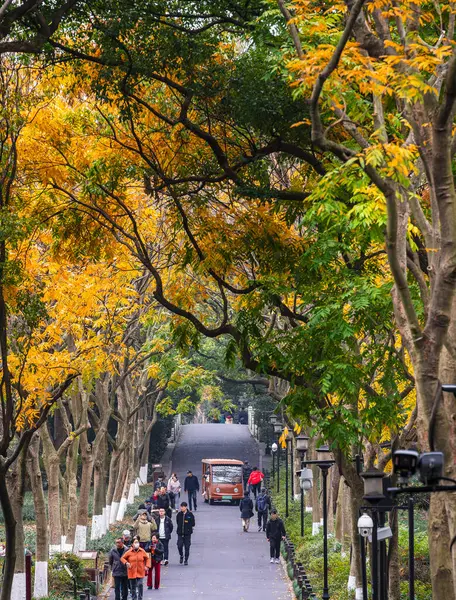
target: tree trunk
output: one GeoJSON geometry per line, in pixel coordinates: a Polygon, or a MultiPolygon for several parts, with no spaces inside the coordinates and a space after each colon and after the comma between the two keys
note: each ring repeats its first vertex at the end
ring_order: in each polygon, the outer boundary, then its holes
{"type": "Polygon", "coordinates": [[[81,436],[81,445],[82,468],[81,482],[78,503],[77,521],[75,531],[75,537],[73,547],[73,553],[86,550],[87,540],[87,528],[89,516],[89,502],[93,470],[93,462],[92,449],[88,441],[87,433],[85,431],[81,436]]]}
{"type": "Polygon", "coordinates": [[[66,462],[65,479],[68,492],[68,529],[66,533],[66,547],[73,547],[77,521],[78,507],[77,484],[78,486],[77,473],[80,441],[78,437],[70,447],[67,454],[66,462]]]}
{"type": "Polygon", "coordinates": [[[20,454],[16,463],[15,468],[12,472],[11,483],[10,489],[14,489],[14,498],[13,507],[16,523],[16,537],[15,541],[16,551],[16,559],[13,583],[11,594],[11,600],[21,600],[25,599],[26,587],[25,560],[24,535],[23,516],[23,509],[26,473],[26,457],[28,450],[27,446],[20,454]]]}
{"type": "Polygon", "coordinates": [[[119,466],[115,483],[112,503],[111,507],[111,511],[110,522],[113,523],[117,521],[118,513],[123,493],[127,469],[128,461],[128,457],[129,453],[127,447],[122,453],[120,457],[119,466]]]}
{"type": "Polygon", "coordinates": [[[111,522],[112,509],[115,487],[117,479],[118,479],[119,467],[121,456],[121,451],[117,450],[114,450],[111,456],[109,471],[108,485],[107,489],[106,500],[106,513],[107,525],[108,529],[111,522]]]}
{"type": "Polygon", "coordinates": [[[429,549],[431,560],[431,569],[432,591],[433,598],[439,599],[454,600],[454,591],[452,575],[452,558],[449,549],[451,540],[449,534],[448,521],[443,494],[431,494],[431,501],[428,515],[429,531],[429,549]]]}
{"type": "Polygon", "coordinates": [[[3,580],[1,594],[1,600],[11,600],[11,593],[15,569],[16,559],[16,520],[12,506],[12,500],[6,482],[7,476],[7,472],[3,467],[3,461],[0,467],[0,502],[4,518],[6,549],[6,553],[3,574],[3,580]]]}
{"type": "Polygon", "coordinates": [[[59,457],[55,449],[48,430],[48,425],[44,424],[41,431],[41,438],[43,445],[43,460],[47,476],[48,486],[48,502],[49,524],[49,549],[51,554],[61,550],[62,538],[62,532],[60,506],[60,472],[59,457]]]}
{"type": "Polygon", "coordinates": [[[36,552],[35,559],[34,598],[42,598],[48,596],[48,563],[49,549],[47,519],[45,500],[42,483],[42,478],[39,460],[40,437],[38,433],[35,433],[30,446],[27,466],[30,480],[34,503],[36,519],[36,552]]]}
{"type": "Polygon", "coordinates": [[[103,534],[103,525],[102,521],[103,517],[103,510],[105,506],[105,481],[104,483],[105,475],[104,468],[105,464],[104,457],[98,456],[94,463],[94,467],[93,471],[94,475],[94,484],[93,488],[94,492],[91,540],[98,540],[103,534]]]}
{"type": "Polygon", "coordinates": [[[320,468],[312,464],[313,478],[313,484],[311,496],[312,498],[312,535],[318,534],[320,528],[321,522],[320,493],[321,486],[319,485],[321,472],[320,468]]]}
{"type": "Polygon", "coordinates": [[[400,568],[398,546],[398,538],[399,532],[398,519],[398,515],[397,511],[390,513],[390,526],[392,531],[393,537],[389,540],[388,555],[389,568],[388,569],[389,589],[388,600],[401,600],[400,579],[400,568]]]}

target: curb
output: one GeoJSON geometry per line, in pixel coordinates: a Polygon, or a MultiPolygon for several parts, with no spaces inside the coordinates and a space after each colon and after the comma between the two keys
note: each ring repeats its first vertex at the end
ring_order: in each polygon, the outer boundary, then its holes
{"type": "Polygon", "coordinates": [[[286,583],[287,583],[289,593],[291,594],[291,598],[294,600],[296,599],[296,596],[294,592],[293,583],[288,574],[287,563],[287,561],[282,557],[284,556],[280,555],[281,566],[283,570],[286,583]]]}

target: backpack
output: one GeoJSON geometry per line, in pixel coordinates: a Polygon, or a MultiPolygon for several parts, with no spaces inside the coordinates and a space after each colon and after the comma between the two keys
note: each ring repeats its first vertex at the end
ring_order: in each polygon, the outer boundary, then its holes
{"type": "Polygon", "coordinates": [[[264,512],[267,508],[267,504],[266,497],[263,495],[259,495],[257,499],[257,510],[260,512],[264,512]]]}

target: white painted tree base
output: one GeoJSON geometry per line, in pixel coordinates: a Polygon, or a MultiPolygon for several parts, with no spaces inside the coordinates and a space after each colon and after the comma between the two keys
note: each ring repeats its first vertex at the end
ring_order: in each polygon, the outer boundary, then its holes
{"type": "Polygon", "coordinates": [[[138,497],[140,493],[139,484],[139,478],[136,478],[134,485],[134,496],[137,497],[138,497]]]}
{"type": "Polygon", "coordinates": [[[87,526],[81,525],[76,525],[75,536],[73,547],[73,551],[75,554],[81,551],[85,551],[87,547],[87,526]]]}
{"type": "Polygon", "coordinates": [[[106,532],[109,531],[110,520],[111,512],[111,505],[107,505],[105,508],[105,518],[106,532]]]}
{"type": "Polygon", "coordinates": [[[118,512],[116,519],[116,521],[122,521],[125,515],[125,513],[127,505],[127,500],[124,496],[122,498],[119,505],[118,512]]]}
{"type": "Polygon", "coordinates": [[[105,506],[102,510],[101,532],[101,536],[103,536],[105,535],[107,530],[106,513],[106,508],[105,506]]]}
{"type": "Polygon", "coordinates": [[[109,523],[112,524],[114,524],[116,522],[118,513],[119,505],[119,503],[117,502],[112,502],[110,513],[109,523]]]}
{"type": "Polygon", "coordinates": [[[101,538],[104,534],[103,529],[103,521],[104,523],[103,515],[93,515],[92,519],[91,536],[91,540],[97,540],[101,538]]]}
{"type": "Polygon", "coordinates": [[[347,590],[355,590],[356,588],[356,577],[352,575],[350,575],[348,579],[347,588],[347,590]]]}
{"type": "Polygon", "coordinates": [[[361,588],[356,588],[355,595],[355,600],[363,600],[363,589],[361,588]]]}
{"type": "Polygon", "coordinates": [[[314,522],[313,524],[312,522],[312,534],[313,536],[318,535],[320,528],[320,523],[318,523],[314,522]]]}
{"type": "Polygon", "coordinates": [[[140,467],[139,475],[140,483],[143,484],[147,484],[148,466],[147,464],[140,467]]]}
{"type": "Polygon", "coordinates": [[[14,573],[13,581],[11,593],[10,600],[24,600],[26,597],[26,578],[25,573],[14,573]]]}
{"type": "Polygon", "coordinates": [[[134,503],[135,495],[135,484],[133,483],[131,483],[129,487],[129,490],[127,500],[127,505],[131,505],[134,503]]]}
{"type": "Polygon", "coordinates": [[[313,508],[310,506],[306,506],[305,508],[306,512],[311,513],[313,512],[313,508]]]}
{"type": "Polygon", "coordinates": [[[46,597],[48,596],[48,561],[37,561],[35,564],[34,589],[33,596],[35,599],[46,597]]]}

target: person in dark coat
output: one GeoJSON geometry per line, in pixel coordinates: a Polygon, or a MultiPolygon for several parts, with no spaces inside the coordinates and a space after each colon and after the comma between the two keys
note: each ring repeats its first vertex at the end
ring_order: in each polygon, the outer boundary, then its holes
{"type": "Polygon", "coordinates": [[[128,596],[128,578],[126,565],[121,562],[122,555],[129,549],[125,545],[122,537],[115,540],[115,547],[109,552],[109,563],[111,567],[112,576],[113,576],[115,584],[115,600],[127,600],[128,596]]]}
{"type": "Polygon", "coordinates": [[[196,512],[197,510],[197,492],[200,490],[198,478],[194,475],[193,475],[192,471],[188,471],[186,477],[184,481],[184,489],[188,494],[188,505],[191,512],[193,507],[196,512]]]}
{"type": "MultiPolygon", "coordinates": [[[[157,479],[154,484],[154,491],[158,491],[161,487],[166,486],[165,481],[164,475],[161,475],[157,477],[157,479]]],[[[151,500],[152,502],[152,498],[151,496],[151,500]]]]}
{"type": "Polygon", "coordinates": [[[177,514],[176,518],[177,528],[177,545],[180,557],[180,564],[188,565],[188,561],[191,542],[191,536],[193,532],[193,528],[195,527],[195,519],[193,514],[188,510],[188,506],[186,502],[182,502],[180,506],[180,510],[177,514]],[[185,548],[185,558],[183,551],[185,548]]]}
{"type": "Polygon", "coordinates": [[[159,516],[155,518],[157,526],[157,530],[160,541],[163,544],[164,552],[162,564],[167,565],[169,556],[169,543],[173,529],[173,523],[170,517],[167,516],[163,507],[159,511],[159,516]]]}
{"type": "Polygon", "coordinates": [[[159,494],[156,501],[156,509],[164,508],[166,513],[169,518],[172,514],[170,497],[166,490],[166,487],[162,486],[159,491],[159,494]]]}
{"type": "Polygon", "coordinates": [[[270,544],[270,562],[280,563],[280,551],[281,541],[285,539],[286,533],[283,521],[278,517],[277,510],[273,509],[271,512],[271,517],[267,524],[266,531],[266,536],[270,544]]]}
{"type": "Polygon", "coordinates": [[[244,491],[249,491],[250,493],[249,487],[247,482],[248,482],[250,475],[252,471],[252,467],[250,466],[248,461],[244,461],[243,472],[244,491]]]}
{"type": "Polygon", "coordinates": [[[249,492],[245,490],[245,496],[241,501],[239,506],[240,508],[243,530],[244,532],[248,532],[249,527],[250,523],[250,519],[254,516],[253,509],[253,502],[250,498],[249,492]]]}
{"type": "Polygon", "coordinates": [[[257,512],[258,522],[258,531],[260,532],[261,530],[266,531],[266,527],[268,519],[268,514],[272,507],[270,498],[266,490],[262,490],[258,495],[255,502],[255,507],[257,512]]]}

